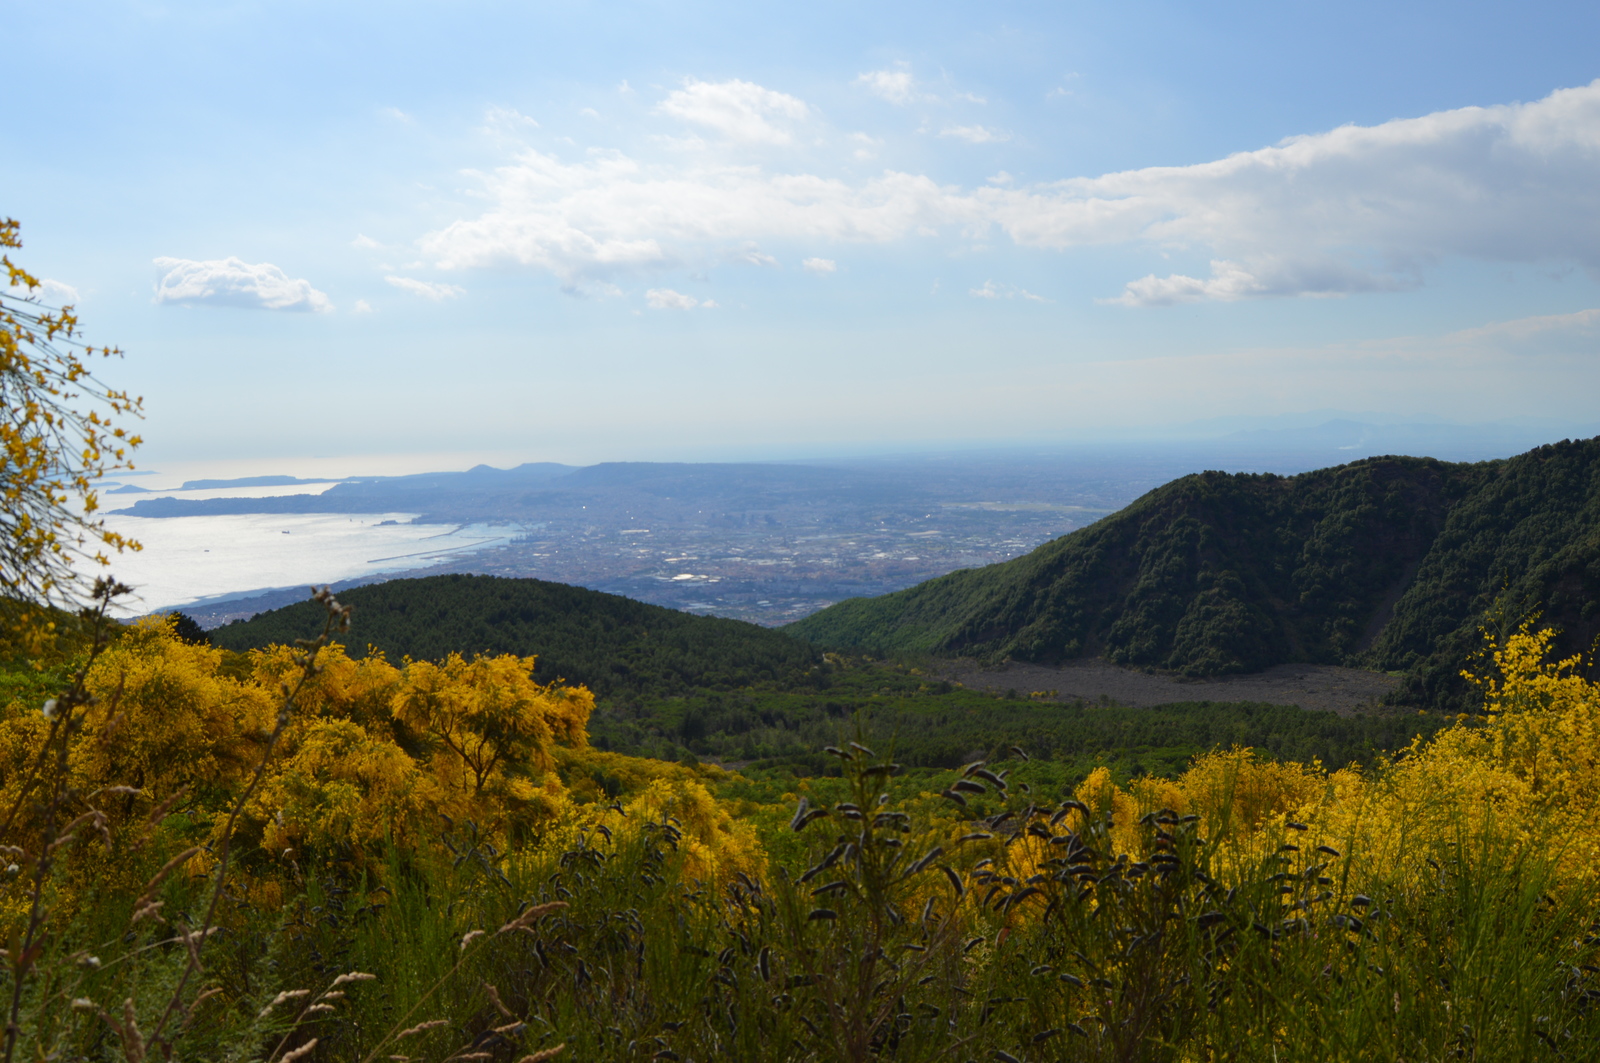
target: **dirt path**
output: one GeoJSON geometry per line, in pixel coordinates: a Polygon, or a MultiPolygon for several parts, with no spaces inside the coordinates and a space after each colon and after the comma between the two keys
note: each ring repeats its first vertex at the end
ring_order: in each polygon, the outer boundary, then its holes
{"type": "Polygon", "coordinates": [[[1289,664],[1276,666],[1260,673],[1191,681],[1142,672],[1097,659],[1071,662],[1058,668],[1012,661],[1000,667],[985,668],[970,660],[939,661],[938,675],[974,689],[998,692],[1013,690],[1024,696],[1037,691],[1055,691],[1050,700],[1065,702],[1081,700],[1097,702],[1104,698],[1127,706],[1144,707],[1180,701],[1252,701],[1297,705],[1305,709],[1330,710],[1346,715],[1378,708],[1377,701],[1400,681],[1383,673],[1329,665],[1289,664]]]}

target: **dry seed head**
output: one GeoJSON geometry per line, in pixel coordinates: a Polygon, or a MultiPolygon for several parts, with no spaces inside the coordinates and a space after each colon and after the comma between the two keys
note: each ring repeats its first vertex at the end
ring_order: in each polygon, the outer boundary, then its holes
{"type": "Polygon", "coordinates": [[[485,980],[484,988],[490,1000],[504,1018],[515,1018],[514,1014],[504,1003],[496,987],[485,980]]]}
{"type": "Polygon", "coordinates": [[[318,1038],[313,1038],[303,1045],[293,1050],[281,1057],[281,1063],[292,1063],[307,1056],[314,1050],[318,1043],[318,1038]]]}
{"type": "Polygon", "coordinates": [[[263,1018],[273,1010],[276,1006],[287,1001],[303,998],[310,995],[310,991],[303,989],[281,991],[272,1001],[261,1010],[258,1017],[263,1018]]]}
{"type": "Polygon", "coordinates": [[[333,983],[334,987],[348,983],[374,980],[378,977],[374,974],[362,972],[351,972],[338,976],[333,983]]]}
{"type": "Polygon", "coordinates": [[[506,933],[521,929],[526,929],[540,918],[551,912],[569,907],[565,901],[557,901],[539,905],[531,906],[499,929],[498,933],[506,933]]]}
{"type": "Polygon", "coordinates": [[[134,1002],[131,997],[125,1000],[123,1008],[123,1020],[120,1030],[123,1042],[124,1051],[131,1063],[142,1063],[146,1053],[146,1046],[142,1035],[137,1026],[134,1002]]]}
{"type": "Polygon", "coordinates": [[[566,1044],[562,1043],[552,1048],[540,1051],[521,1058],[517,1063],[541,1063],[553,1059],[564,1051],[566,1044]]]}
{"type": "Polygon", "coordinates": [[[465,950],[471,942],[477,938],[485,935],[486,931],[478,929],[469,932],[462,937],[459,947],[461,950],[465,950]]]}
{"type": "Polygon", "coordinates": [[[448,1025],[448,1020],[439,1019],[422,1023],[402,1031],[396,1035],[397,1039],[409,1036],[448,1025]]]}

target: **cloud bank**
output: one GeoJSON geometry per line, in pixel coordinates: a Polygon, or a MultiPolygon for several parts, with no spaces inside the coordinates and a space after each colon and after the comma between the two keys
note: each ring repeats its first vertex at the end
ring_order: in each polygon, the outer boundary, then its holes
{"type": "MultiPolygon", "coordinates": [[[[1211,263],[1205,269],[1130,279],[1112,301],[1132,306],[1284,296],[1327,296],[1415,287],[1428,266],[1450,257],[1500,262],[1566,262],[1600,270],[1600,81],[1533,102],[1457,109],[1370,126],[1347,126],[1197,165],[1144,169],[1035,184],[959,188],[925,175],[888,170],[865,180],[772,171],[756,165],[648,163],[619,152],[595,151],[578,163],[529,149],[481,179],[490,207],[423,237],[423,250],[445,269],[518,264],[551,272],[570,284],[623,273],[666,269],[725,246],[772,239],[828,244],[887,243],[939,236],[980,241],[997,229],[1017,245],[1058,250],[1094,245],[1134,244],[1211,263]]],[[[769,119],[806,117],[801,101],[747,82],[686,82],[659,109],[749,143],[781,143],[788,134],[769,119]]],[[[862,76],[873,92],[897,91],[894,70],[862,76]]]]}
{"type": "Polygon", "coordinates": [[[235,257],[202,261],[162,257],[153,260],[154,265],[165,272],[157,285],[156,302],[195,305],[212,305],[299,312],[326,312],[334,309],[328,297],[304,279],[291,279],[278,267],[269,263],[249,264],[235,257]]]}

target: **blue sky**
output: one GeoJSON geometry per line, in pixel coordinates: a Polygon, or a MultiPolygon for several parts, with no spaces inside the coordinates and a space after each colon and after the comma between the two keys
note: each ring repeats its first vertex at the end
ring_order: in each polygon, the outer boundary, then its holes
{"type": "Polygon", "coordinates": [[[1559,432],[1595,424],[1600,349],[1600,8],[1592,4],[600,4],[0,3],[7,40],[8,120],[0,126],[0,212],[23,221],[23,261],[78,304],[91,336],[128,351],[107,376],[147,397],[146,462],[367,461],[408,454],[423,462],[761,457],[1094,438],[1219,417],[1292,415],[1332,408],[1452,422],[1543,417],[1559,432]]]}

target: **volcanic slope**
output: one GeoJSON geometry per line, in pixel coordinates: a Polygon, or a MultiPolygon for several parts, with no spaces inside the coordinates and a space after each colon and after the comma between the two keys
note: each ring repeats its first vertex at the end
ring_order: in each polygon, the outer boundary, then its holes
{"type": "MultiPolygon", "coordinates": [[[[820,650],[780,632],[737,620],[699,616],[583,588],[539,580],[461,575],[400,579],[340,591],[340,600],[354,607],[354,622],[346,651],[361,657],[372,647],[390,658],[441,659],[448,654],[507,653],[538,657],[534,676],[544,682],[560,679],[585,685],[601,696],[644,693],[667,696],[691,689],[741,687],[763,682],[804,685],[822,660],[820,650]]],[[[321,622],[321,607],[310,601],[262,613],[212,630],[208,635],[215,646],[237,651],[289,643],[315,633],[321,622]]]]}
{"type": "Polygon", "coordinates": [[[1481,631],[1539,611],[1569,652],[1586,651],[1600,631],[1600,438],[1556,443],[1501,461],[1457,465],[1424,458],[1375,458],[1291,477],[1210,472],[1183,477],[1151,492],[1120,512],[1008,562],[950,574],[883,597],[844,601],[785,628],[824,647],[880,653],[918,653],[1051,663],[1091,656],[1198,677],[1253,671],[1291,662],[1345,664],[1407,673],[1397,701],[1452,709],[1470,700],[1460,665],[1482,646],[1481,631]]]}

